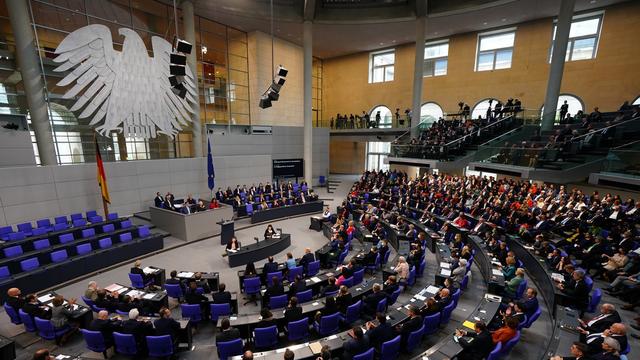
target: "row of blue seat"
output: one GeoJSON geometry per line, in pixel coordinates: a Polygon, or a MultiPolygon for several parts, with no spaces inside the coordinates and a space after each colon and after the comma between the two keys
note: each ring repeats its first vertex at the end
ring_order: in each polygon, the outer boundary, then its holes
{"type": "MultiPolygon", "coordinates": [[[[0,239],[7,241],[23,240],[29,237],[42,235],[51,232],[63,231],[75,227],[81,227],[85,226],[89,223],[97,223],[105,221],[101,216],[97,215],[88,218],[72,218],[70,222],[67,220],[66,216],[56,217],[56,222],[52,224],[49,219],[37,220],[37,227],[33,228],[31,223],[18,224],[16,232],[11,226],[0,227],[0,239]]],[[[111,213],[107,215],[107,220],[110,221],[118,219],[118,213],[111,213]]]]}
{"type": "MultiPolygon", "coordinates": [[[[37,256],[33,256],[19,262],[21,271],[26,272],[34,270],[39,268],[43,259],[37,256]]],[[[70,258],[69,253],[67,249],[63,249],[48,253],[50,258],[50,263],[54,263],[61,262],[70,258]]],[[[75,246],[75,254],[70,257],[83,255],[90,253],[93,249],[91,242],[85,242],[75,246]]],[[[98,245],[100,249],[107,249],[113,245],[113,241],[111,237],[106,237],[98,240],[98,245]]],[[[16,274],[16,272],[12,273],[8,265],[0,266],[0,280],[4,279],[16,274]]],[[[133,240],[134,238],[132,232],[123,232],[117,238],[119,243],[125,243],[133,240]]],[[[151,235],[147,226],[142,226],[137,229],[139,238],[151,235]]],[[[18,245],[17,247],[9,248],[5,249],[5,251],[10,249],[11,253],[17,256],[21,254],[21,250],[18,245]]],[[[74,241],[72,234],[68,234],[70,239],[69,241],[74,241]]],[[[41,241],[47,241],[45,238],[41,241]]],[[[78,239],[82,241],[87,239],[78,239]]]]}

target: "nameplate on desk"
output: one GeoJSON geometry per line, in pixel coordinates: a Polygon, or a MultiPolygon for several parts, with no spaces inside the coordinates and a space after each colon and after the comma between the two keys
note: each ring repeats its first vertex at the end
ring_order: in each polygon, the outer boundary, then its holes
{"type": "Polygon", "coordinates": [[[449,269],[451,265],[449,263],[445,262],[441,262],[440,265],[440,267],[444,268],[449,269]]]}
{"type": "Polygon", "coordinates": [[[322,280],[320,278],[316,277],[312,277],[311,279],[314,283],[318,283],[322,280]]]}
{"type": "Polygon", "coordinates": [[[497,269],[492,269],[492,274],[496,276],[501,276],[503,275],[502,271],[501,271],[497,269]]]}
{"type": "Polygon", "coordinates": [[[485,299],[492,302],[500,302],[502,301],[502,297],[495,295],[489,294],[485,294],[485,299]]]}
{"type": "Polygon", "coordinates": [[[178,277],[190,278],[194,276],[194,273],[192,272],[181,272],[177,274],[177,278],[178,277]]]}
{"type": "Polygon", "coordinates": [[[148,300],[151,299],[155,297],[155,294],[153,293],[148,293],[150,294],[146,294],[143,296],[143,300],[144,299],[148,300]]]}
{"type": "Polygon", "coordinates": [[[446,276],[450,276],[451,274],[451,270],[446,269],[442,269],[441,271],[441,275],[446,276]]]}
{"type": "Polygon", "coordinates": [[[120,285],[116,284],[113,284],[108,286],[104,289],[110,292],[116,292],[122,290],[124,287],[120,285]]]}
{"type": "Polygon", "coordinates": [[[440,290],[440,288],[432,285],[429,285],[426,290],[428,293],[435,294],[440,290]]]}
{"type": "Polygon", "coordinates": [[[338,336],[336,335],[332,335],[328,337],[327,336],[327,340],[332,340],[338,338],[338,336]]]}
{"type": "Polygon", "coordinates": [[[48,294],[38,297],[38,301],[42,303],[45,303],[53,299],[54,297],[54,295],[52,294],[48,294]]]}

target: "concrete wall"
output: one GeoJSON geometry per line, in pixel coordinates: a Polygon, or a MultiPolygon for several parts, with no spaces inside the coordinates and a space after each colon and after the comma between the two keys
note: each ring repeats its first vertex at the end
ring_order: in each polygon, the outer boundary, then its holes
{"type": "Polygon", "coordinates": [[[248,43],[249,81],[251,121],[252,125],[272,125],[303,126],[303,48],[280,38],[276,38],[274,44],[274,63],[272,68],[271,57],[272,44],[270,35],[262,32],[255,31],[248,34],[248,43]],[[286,82],[281,91],[279,100],[273,103],[272,107],[263,110],[258,106],[260,98],[270,85],[276,68],[281,64],[289,71],[286,77],[286,82]]]}
{"type": "MultiPolygon", "coordinates": [[[[271,179],[271,159],[303,158],[303,127],[289,126],[277,126],[272,128],[272,135],[252,135],[220,133],[210,134],[213,154],[231,157],[236,154],[251,156],[259,156],[269,154],[268,159],[265,163],[269,170],[264,170],[265,178],[271,179]]],[[[329,168],[329,131],[325,128],[313,128],[313,178],[317,180],[320,175],[326,176],[329,168]]],[[[254,169],[248,169],[250,175],[248,180],[239,183],[249,185],[257,182],[254,169]]]]}
{"type": "Polygon", "coordinates": [[[35,165],[35,159],[29,131],[22,131],[10,130],[0,127],[0,155],[0,167],[13,166],[35,165]]]}
{"type": "MultiPolygon", "coordinates": [[[[92,163],[75,165],[34,167],[12,167],[0,168],[0,225],[14,224],[78,212],[95,209],[102,214],[102,205],[96,178],[96,165],[92,163]]],[[[152,204],[156,191],[163,193],[170,191],[179,199],[190,193],[197,197],[210,198],[210,193],[207,185],[206,158],[189,158],[185,159],[150,160],[110,163],[104,163],[111,197],[110,212],[117,212],[121,215],[130,215],[136,212],[144,211],[152,204]]],[[[228,156],[214,156],[216,172],[216,186],[234,186],[239,183],[248,183],[268,180],[271,169],[270,155],[250,156],[237,155],[232,157],[228,156]]]]}

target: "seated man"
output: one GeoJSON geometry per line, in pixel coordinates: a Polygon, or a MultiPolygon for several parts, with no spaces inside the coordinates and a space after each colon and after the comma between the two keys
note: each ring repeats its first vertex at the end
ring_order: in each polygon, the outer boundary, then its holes
{"type": "Polygon", "coordinates": [[[369,338],[364,336],[363,329],[359,326],[355,326],[349,333],[351,339],[346,342],[343,346],[343,350],[342,359],[346,360],[353,359],[354,356],[362,353],[368,350],[369,346],[369,338]]]}
{"type": "Polygon", "coordinates": [[[419,310],[415,305],[410,305],[408,311],[409,319],[401,325],[396,326],[396,329],[399,334],[402,335],[401,343],[404,344],[401,346],[406,346],[408,339],[409,335],[413,332],[419,329],[423,325],[423,320],[419,310]]]}
{"type": "Polygon", "coordinates": [[[327,286],[324,287],[320,295],[320,297],[326,297],[326,294],[335,292],[339,290],[339,288],[336,284],[336,278],[332,276],[328,278],[328,282],[327,286]]]}
{"type": "Polygon", "coordinates": [[[264,264],[263,269],[263,275],[265,276],[270,273],[277,272],[278,270],[278,263],[274,260],[273,256],[268,256],[268,261],[264,264]]]}
{"type": "Polygon", "coordinates": [[[24,306],[25,302],[25,300],[21,293],[20,289],[16,288],[11,288],[7,290],[7,295],[6,304],[12,307],[16,312],[24,306]]]}
{"type": "Polygon", "coordinates": [[[377,283],[373,284],[373,292],[365,297],[363,300],[363,313],[372,317],[374,316],[377,310],[378,303],[387,296],[385,292],[381,291],[381,285],[377,283]]]}
{"type": "Polygon", "coordinates": [[[216,335],[216,343],[223,342],[227,342],[242,338],[239,330],[230,326],[230,322],[228,318],[224,318],[221,322],[221,332],[216,335]]]}
{"type": "Polygon", "coordinates": [[[598,334],[602,333],[612,325],[621,321],[621,319],[614,305],[609,303],[600,304],[600,313],[591,319],[589,320],[578,319],[580,326],[575,329],[580,333],[580,341],[586,343],[587,337],[593,334],[598,334]]]}
{"type": "Polygon", "coordinates": [[[370,344],[376,348],[379,352],[381,346],[383,343],[392,339],[396,336],[394,329],[386,322],[386,315],[382,313],[377,313],[375,317],[378,323],[376,327],[372,321],[366,322],[366,326],[368,330],[367,335],[369,339],[370,344]]]}
{"type": "Polygon", "coordinates": [[[460,338],[459,343],[464,350],[458,355],[458,359],[463,360],[480,360],[485,359],[494,348],[494,344],[491,335],[484,322],[479,321],[474,324],[474,332],[470,332],[466,330],[456,329],[456,335],[457,337],[465,336],[460,338]],[[470,341],[464,338],[464,337],[469,337],[473,339],[470,341]]]}
{"type": "Polygon", "coordinates": [[[587,336],[586,342],[589,347],[591,354],[595,354],[601,350],[604,339],[608,337],[612,338],[618,341],[621,350],[626,349],[628,345],[627,332],[626,326],[621,323],[614,323],[607,329],[603,332],[599,334],[595,334],[587,336]]]}
{"type": "Polygon", "coordinates": [[[48,318],[49,314],[48,312],[49,308],[41,304],[38,300],[36,294],[30,294],[26,296],[26,302],[23,306],[22,310],[26,313],[30,315],[33,320],[36,316],[42,318],[48,318]]]}
{"type": "Polygon", "coordinates": [[[153,278],[151,275],[146,275],[141,267],[141,260],[136,260],[133,267],[130,269],[130,273],[133,274],[137,274],[141,276],[143,280],[144,284],[146,284],[150,282],[153,278]]]}
{"type": "Polygon", "coordinates": [[[121,323],[117,320],[113,321],[109,319],[109,314],[107,310],[103,310],[98,313],[98,317],[91,322],[89,329],[93,331],[100,331],[104,339],[106,345],[109,347],[113,344],[113,332],[119,330],[121,323]]]}
{"type": "Polygon", "coordinates": [[[583,343],[575,341],[570,348],[571,356],[569,357],[562,357],[557,355],[550,358],[550,360],[585,360],[589,359],[589,350],[587,345],[583,343]]]}
{"type": "Polygon", "coordinates": [[[226,291],[226,286],[224,283],[220,283],[218,287],[218,292],[213,295],[213,303],[216,304],[223,304],[225,303],[230,304],[231,302],[231,293],[228,291],[226,291]]]}
{"type": "Polygon", "coordinates": [[[181,328],[180,323],[171,317],[171,312],[168,308],[162,307],[159,311],[160,318],[154,321],[154,325],[155,331],[157,336],[170,335],[174,344],[177,344],[179,332],[181,328]]]}
{"type": "Polygon", "coordinates": [[[305,248],[305,253],[300,260],[299,263],[300,266],[303,266],[305,273],[308,269],[308,264],[315,261],[315,255],[312,253],[310,248],[305,248]]]}
{"type": "Polygon", "coordinates": [[[271,286],[267,287],[267,288],[263,296],[263,304],[268,304],[271,297],[273,296],[277,296],[284,295],[284,288],[279,279],[277,276],[273,276],[271,280],[271,286]]]}
{"type": "Polygon", "coordinates": [[[139,312],[136,308],[129,311],[129,318],[121,323],[121,328],[120,332],[126,334],[130,334],[134,336],[136,343],[138,351],[146,351],[146,336],[153,335],[155,331],[151,322],[146,320],[138,320],[139,312]]]}

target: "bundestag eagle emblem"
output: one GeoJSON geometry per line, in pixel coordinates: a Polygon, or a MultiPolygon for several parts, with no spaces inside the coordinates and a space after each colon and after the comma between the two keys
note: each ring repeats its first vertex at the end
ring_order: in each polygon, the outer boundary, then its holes
{"type": "Polygon", "coordinates": [[[187,90],[187,94],[183,100],[172,91],[169,79],[171,44],[162,38],[155,36],[151,37],[153,57],[149,56],[144,42],[136,32],[127,28],[120,28],[119,32],[124,38],[121,52],[114,50],[111,33],[107,26],[94,24],[79,29],[69,34],[60,44],[55,52],[57,56],[54,61],[62,64],[53,71],[69,73],[56,85],[67,86],[75,83],[64,95],[64,99],[76,99],[71,111],[81,111],[78,118],[90,118],[90,126],[96,126],[96,131],[104,135],[114,130],[125,133],[125,135],[146,138],[155,138],[158,132],[172,137],[189,122],[194,111],[193,104],[198,101],[193,74],[187,65],[183,83],[187,90]]]}

